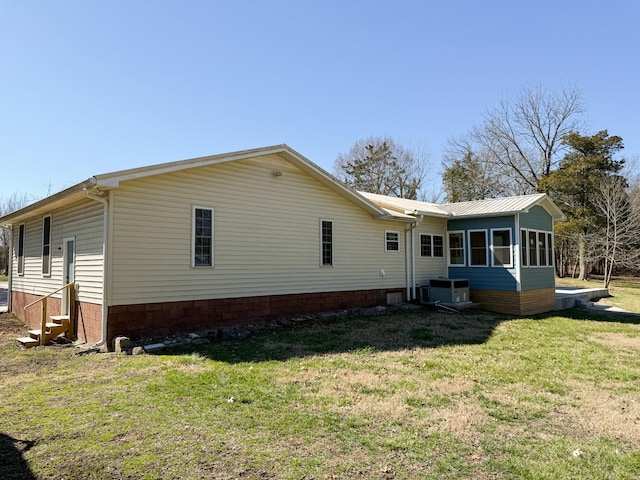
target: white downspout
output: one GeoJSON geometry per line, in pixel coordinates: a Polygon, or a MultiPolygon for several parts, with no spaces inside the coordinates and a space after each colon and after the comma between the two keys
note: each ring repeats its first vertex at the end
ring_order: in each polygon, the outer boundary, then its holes
{"type": "Polygon", "coordinates": [[[514,249],[513,256],[515,269],[516,279],[516,291],[519,292],[522,290],[521,278],[522,272],[522,266],[521,255],[522,247],[521,243],[520,220],[520,215],[518,212],[515,216],[514,229],[515,229],[514,236],[514,249]]]}
{"type": "Polygon", "coordinates": [[[411,270],[410,272],[411,265],[411,261],[410,257],[412,249],[410,245],[410,239],[412,236],[412,226],[407,227],[409,228],[405,228],[405,271],[406,293],[405,295],[407,303],[411,301],[411,270]],[[411,232],[411,236],[407,234],[411,232]]]}
{"type": "Polygon", "coordinates": [[[13,230],[12,225],[7,225],[7,227],[0,227],[0,228],[4,228],[9,231],[9,243],[7,272],[8,278],[7,303],[7,311],[12,313],[12,291],[13,269],[14,240],[13,235],[13,230]]]}
{"type": "Polygon", "coordinates": [[[89,192],[88,188],[84,188],[83,191],[84,196],[88,198],[99,202],[103,204],[103,276],[102,299],[102,320],[101,339],[97,342],[96,346],[101,346],[106,342],[107,332],[107,328],[108,308],[107,304],[108,296],[108,251],[109,229],[109,201],[101,196],[105,194],[100,191],[100,195],[95,195],[89,192]]]}
{"type": "MultiPolygon", "coordinates": [[[[416,264],[415,241],[414,231],[423,218],[423,215],[419,215],[416,220],[416,222],[411,223],[410,227],[405,230],[405,234],[408,232],[408,242],[411,248],[407,248],[407,252],[405,256],[407,289],[406,296],[407,302],[417,298],[416,295],[416,264]]],[[[405,247],[407,242],[405,241],[405,247]]]]}

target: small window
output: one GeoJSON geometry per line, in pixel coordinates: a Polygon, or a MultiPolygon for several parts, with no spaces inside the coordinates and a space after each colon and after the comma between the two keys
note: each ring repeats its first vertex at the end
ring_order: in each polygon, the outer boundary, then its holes
{"type": "Polygon", "coordinates": [[[512,256],[511,233],[511,229],[505,229],[503,230],[492,230],[492,249],[493,253],[492,262],[493,266],[512,267],[512,256]]]}
{"type": "Polygon", "coordinates": [[[18,230],[17,253],[17,271],[18,275],[24,275],[24,246],[25,228],[25,224],[20,224],[18,230]]]}
{"type": "Polygon", "coordinates": [[[548,266],[553,267],[554,265],[554,253],[553,234],[549,232],[547,234],[547,252],[548,266]]]}
{"type": "Polygon", "coordinates": [[[521,262],[523,267],[528,267],[528,249],[527,230],[522,228],[520,238],[520,242],[521,262]]]}
{"type": "Polygon", "coordinates": [[[528,231],[529,258],[529,267],[538,267],[537,246],[537,233],[534,231],[528,231]]]}
{"type": "Polygon", "coordinates": [[[385,231],[385,251],[392,252],[399,251],[399,232],[395,231],[385,231]]]}
{"type": "Polygon", "coordinates": [[[449,265],[456,266],[465,266],[464,243],[464,232],[449,232],[448,234],[449,256],[448,261],[449,265]]]}
{"type": "Polygon", "coordinates": [[[333,266],[333,221],[329,220],[321,220],[321,266],[333,266]]]}
{"type": "Polygon", "coordinates": [[[436,257],[440,257],[440,258],[444,257],[444,237],[440,235],[433,235],[432,239],[433,245],[433,256],[436,257]]]}
{"type": "Polygon", "coordinates": [[[436,235],[420,234],[420,255],[423,257],[444,257],[444,237],[440,235],[436,235]]]}
{"type": "Polygon", "coordinates": [[[470,259],[470,266],[488,266],[487,241],[487,232],[483,229],[478,231],[469,231],[470,259]]]}
{"type": "Polygon", "coordinates": [[[193,266],[213,266],[213,209],[209,208],[194,207],[193,220],[193,266]]]}
{"type": "Polygon", "coordinates": [[[420,234],[420,253],[421,257],[432,257],[432,235],[420,234]]]}
{"type": "Polygon", "coordinates": [[[546,232],[538,232],[538,250],[539,266],[543,267],[548,265],[547,260],[547,248],[546,239],[547,237],[546,232]]]}
{"type": "Polygon", "coordinates": [[[43,217],[43,226],[42,249],[42,275],[46,276],[50,275],[51,255],[50,256],[51,248],[51,216],[43,217]]]}

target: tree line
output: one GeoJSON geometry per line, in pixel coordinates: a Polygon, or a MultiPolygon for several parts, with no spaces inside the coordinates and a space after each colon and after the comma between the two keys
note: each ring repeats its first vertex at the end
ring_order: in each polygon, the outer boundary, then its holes
{"type": "MultiPolygon", "coordinates": [[[[584,118],[585,109],[580,90],[571,86],[551,89],[538,86],[524,88],[514,96],[503,96],[496,106],[486,111],[480,124],[472,127],[465,135],[449,141],[442,159],[443,196],[446,203],[544,192],[548,194],[566,215],[567,220],[555,225],[556,267],[558,276],[571,276],[586,280],[591,273],[602,274],[607,287],[614,272],[640,272],[640,183],[635,173],[636,164],[620,154],[624,147],[623,139],[604,130],[589,133],[584,118]]],[[[355,144],[348,154],[339,155],[334,165],[334,174],[345,183],[359,190],[404,198],[426,200],[421,190],[432,166],[425,158],[400,145],[389,137],[371,137],[355,144]]]]}

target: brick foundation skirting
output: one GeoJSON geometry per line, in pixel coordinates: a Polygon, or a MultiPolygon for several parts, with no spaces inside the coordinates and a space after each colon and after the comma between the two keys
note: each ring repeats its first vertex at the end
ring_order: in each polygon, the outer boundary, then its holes
{"type": "Polygon", "coordinates": [[[499,313],[521,315],[529,315],[548,312],[555,309],[555,288],[547,288],[520,292],[508,291],[480,290],[471,290],[470,295],[473,302],[480,303],[483,309],[494,312],[499,313]]]}
{"type": "MultiPolygon", "coordinates": [[[[102,305],[79,301],[76,301],[75,317],[76,319],[75,325],[76,329],[75,335],[79,341],[89,343],[97,343],[101,340],[102,310],[102,305]]],[[[41,296],[17,291],[12,291],[12,313],[26,324],[33,329],[40,329],[41,325],[41,304],[34,305],[25,310],[25,306],[41,298],[41,296]]],[[[61,298],[49,297],[47,300],[47,318],[53,315],[59,315],[61,311],[61,298]]]]}
{"type": "Polygon", "coordinates": [[[313,293],[220,299],[113,306],[109,307],[107,336],[109,343],[115,335],[125,335],[135,340],[144,337],[160,337],[178,333],[250,324],[273,318],[359,307],[370,307],[387,304],[387,293],[402,292],[402,289],[367,290],[313,293]]]}

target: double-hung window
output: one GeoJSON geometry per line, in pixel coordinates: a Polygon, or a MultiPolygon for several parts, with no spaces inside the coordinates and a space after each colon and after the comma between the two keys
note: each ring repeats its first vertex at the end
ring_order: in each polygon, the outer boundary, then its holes
{"type": "Polygon", "coordinates": [[[394,252],[399,251],[399,232],[395,231],[385,231],[385,251],[390,252],[394,252]]]}
{"type": "Polygon", "coordinates": [[[453,231],[448,233],[448,264],[452,266],[465,266],[465,255],[464,232],[460,231],[453,231]]]}
{"type": "Polygon", "coordinates": [[[492,265],[494,266],[513,267],[512,258],[511,229],[494,229],[491,231],[492,241],[492,265]]]}
{"type": "Polygon", "coordinates": [[[43,225],[42,248],[42,275],[46,276],[50,275],[51,255],[51,216],[47,216],[43,218],[43,225]]]}
{"type": "Polygon", "coordinates": [[[432,257],[432,235],[420,234],[420,253],[421,257],[432,257]]]}
{"type": "Polygon", "coordinates": [[[420,253],[421,257],[443,257],[444,255],[443,236],[439,235],[420,234],[420,253]]]}
{"type": "Polygon", "coordinates": [[[213,266],[213,254],[214,212],[212,208],[200,207],[193,207],[193,234],[192,257],[192,266],[196,267],[203,266],[213,266]]]}
{"type": "Polygon", "coordinates": [[[321,257],[321,266],[333,266],[333,221],[331,220],[321,219],[320,237],[321,257]]]}
{"type": "Polygon", "coordinates": [[[470,230],[468,233],[469,237],[470,255],[470,266],[488,266],[488,255],[487,230],[470,230]]]}
{"type": "Polygon", "coordinates": [[[17,275],[24,275],[24,250],[25,228],[25,224],[20,224],[18,229],[17,250],[17,275]]]}

